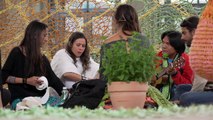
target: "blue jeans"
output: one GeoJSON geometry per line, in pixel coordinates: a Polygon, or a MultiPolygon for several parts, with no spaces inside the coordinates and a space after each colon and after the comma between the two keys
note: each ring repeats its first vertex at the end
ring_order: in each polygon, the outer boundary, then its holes
{"type": "Polygon", "coordinates": [[[191,90],[192,86],[191,84],[182,84],[180,85],[175,85],[173,91],[173,98],[172,96],[171,101],[179,100],[181,95],[184,93],[189,92],[191,90]]]}
{"type": "Polygon", "coordinates": [[[195,104],[193,105],[206,104],[213,104],[213,91],[205,91],[201,92],[190,92],[184,93],[184,94],[180,96],[180,106],[189,106],[195,104]]]}

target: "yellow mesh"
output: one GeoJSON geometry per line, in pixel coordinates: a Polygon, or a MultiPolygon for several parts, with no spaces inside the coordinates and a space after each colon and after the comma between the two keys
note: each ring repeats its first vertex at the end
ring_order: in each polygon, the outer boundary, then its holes
{"type": "Polygon", "coordinates": [[[190,53],[191,65],[196,74],[200,75],[200,76],[213,81],[213,0],[209,0],[207,5],[202,14],[197,28],[194,36],[193,39],[192,45],[190,49],[190,53]]]}
{"type": "MultiPolygon", "coordinates": [[[[76,31],[80,31],[84,33],[88,39],[90,47],[90,52],[94,54],[99,54],[100,46],[107,37],[112,35],[115,31],[115,26],[113,22],[113,13],[118,5],[122,3],[117,0],[116,4],[111,4],[110,0],[0,0],[0,46],[2,58],[2,63],[3,65],[10,51],[13,47],[18,45],[23,38],[25,28],[31,20],[38,19],[47,24],[49,29],[49,39],[45,46],[43,50],[47,56],[50,60],[57,50],[61,49],[67,41],[72,32],[76,31]],[[89,2],[91,9],[87,10],[87,9],[82,10],[87,4],[89,2]]],[[[139,12],[139,17],[140,23],[147,23],[143,29],[145,31],[153,29],[157,26],[162,27],[161,29],[165,29],[165,25],[161,25],[152,18],[160,17],[158,18],[161,19],[163,15],[159,14],[158,11],[161,11],[163,4],[158,0],[134,0],[132,2],[139,12]],[[146,7],[142,5],[142,1],[147,3],[146,7]],[[153,16],[153,13],[157,15],[153,16]]],[[[178,11],[182,17],[186,17],[191,16],[194,12],[190,12],[186,4],[179,5],[179,2],[175,2],[167,5],[171,7],[172,11],[178,11]]],[[[158,34],[157,33],[148,32],[151,34],[158,34]]],[[[127,2],[131,0],[125,0],[127,2]]]]}
{"type": "Polygon", "coordinates": [[[88,38],[91,52],[97,51],[97,47],[102,44],[103,41],[101,39],[102,36],[109,36],[113,34],[114,29],[112,29],[111,25],[113,10],[117,7],[107,2],[103,3],[104,0],[102,2],[94,0],[30,0],[0,0],[0,46],[3,63],[10,51],[13,47],[18,45],[23,38],[25,28],[29,23],[31,21],[37,19],[47,24],[49,31],[49,39],[45,46],[46,46],[43,50],[48,57],[48,58],[52,58],[56,51],[60,49],[64,46],[72,32],[79,31],[83,32],[87,38],[88,38]],[[86,7],[87,1],[89,2],[91,9],[87,11],[86,7]]]}

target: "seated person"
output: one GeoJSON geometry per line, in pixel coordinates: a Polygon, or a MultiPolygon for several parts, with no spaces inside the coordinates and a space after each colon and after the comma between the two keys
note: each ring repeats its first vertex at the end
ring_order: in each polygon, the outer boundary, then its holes
{"type": "MultiPolygon", "coordinates": [[[[158,79],[162,78],[161,79],[161,82],[156,85],[155,85],[162,93],[168,100],[172,100],[175,95],[174,96],[175,89],[178,85],[185,84],[192,84],[192,81],[194,77],[194,75],[189,63],[189,59],[188,55],[184,53],[185,49],[185,46],[184,41],[181,40],[181,33],[180,33],[176,31],[167,31],[163,33],[161,37],[162,43],[162,51],[159,52],[158,55],[161,59],[159,62],[159,66],[163,69],[166,69],[165,74],[158,79]],[[182,57],[185,60],[184,64],[176,64],[179,66],[169,66],[175,64],[174,60],[175,61],[178,62],[176,61],[182,57]]],[[[155,78],[154,81],[156,84],[156,78],[157,80],[159,76],[155,78]]]]}
{"type": "Polygon", "coordinates": [[[183,20],[181,24],[180,24],[182,35],[181,39],[184,41],[188,48],[192,47],[191,46],[192,40],[193,42],[193,37],[197,28],[197,26],[199,22],[199,17],[195,16],[191,16],[183,20]]]}
{"type": "Polygon", "coordinates": [[[41,53],[41,48],[45,41],[48,40],[48,26],[45,24],[36,20],[30,22],[25,31],[25,33],[24,37],[19,46],[13,48],[8,57],[2,69],[2,77],[3,83],[7,82],[11,95],[11,103],[16,100],[20,100],[26,97],[33,96],[42,96],[45,94],[46,90],[39,90],[35,88],[43,83],[43,81],[39,79],[41,76],[45,76],[47,78],[49,85],[50,86],[56,90],[59,95],[61,94],[62,89],[64,85],[63,84],[57,76],[55,75],[50,66],[50,64],[46,56],[41,53]]]}
{"type": "Polygon", "coordinates": [[[111,36],[106,40],[104,42],[101,49],[100,68],[101,66],[100,76],[102,80],[106,80],[105,76],[103,74],[104,70],[102,67],[102,60],[104,56],[105,52],[105,49],[104,49],[106,46],[106,49],[110,49],[110,46],[117,43],[118,42],[125,43],[131,42],[133,38],[134,37],[138,39],[141,39],[141,47],[149,47],[149,42],[145,36],[141,34],[141,31],[139,25],[138,16],[136,10],[131,5],[125,4],[121,4],[123,5],[119,5],[116,10],[114,16],[114,21],[117,32],[111,36]],[[138,34],[133,34],[136,33],[138,34]]]}
{"type": "Polygon", "coordinates": [[[60,78],[67,88],[71,88],[74,83],[81,80],[88,80],[98,78],[98,74],[99,64],[97,63],[90,57],[89,52],[88,42],[86,38],[83,33],[79,32],[74,32],[70,37],[65,49],[62,49],[57,52],[54,56],[51,62],[51,66],[56,75],[60,78]]]}
{"type": "MultiPolygon", "coordinates": [[[[193,42],[193,37],[195,34],[195,32],[197,28],[197,26],[199,22],[199,17],[195,16],[191,16],[183,20],[181,24],[180,24],[182,36],[181,39],[185,42],[186,46],[186,48],[185,52],[188,53],[189,53],[189,49],[191,46],[192,40],[193,42]]],[[[193,85],[186,84],[182,84],[184,85],[179,85],[176,89],[176,97],[174,99],[178,104],[179,102],[179,98],[182,94],[191,90],[192,86],[193,85]]],[[[196,76],[196,74],[193,82],[193,84],[197,81],[196,76]]]]}

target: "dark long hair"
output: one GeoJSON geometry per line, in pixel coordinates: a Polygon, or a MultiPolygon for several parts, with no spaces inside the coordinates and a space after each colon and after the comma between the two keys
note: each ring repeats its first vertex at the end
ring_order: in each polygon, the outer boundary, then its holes
{"type": "MultiPolygon", "coordinates": [[[[41,47],[41,34],[48,26],[46,24],[42,23],[37,20],[33,20],[35,21],[30,22],[25,31],[24,39],[22,40],[20,45],[23,51],[22,52],[26,55],[25,72],[27,72],[28,75],[33,74],[34,74],[35,71],[39,72],[41,73],[40,74],[44,74],[46,72],[43,61],[43,55],[42,55],[40,47],[41,47]],[[37,67],[38,65],[38,69],[37,67]]],[[[35,73],[38,74],[39,74],[39,73],[35,73]]]]}
{"type": "Polygon", "coordinates": [[[161,36],[161,40],[163,40],[163,38],[167,36],[169,38],[169,42],[171,46],[175,49],[177,53],[179,53],[180,56],[185,50],[185,45],[184,41],[181,40],[181,33],[177,31],[171,30],[169,31],[164,32],[161,36]]]}
{"type": "Polygon", "coordinates": [[[141,32],[139,25],[138,16],[135,9],[130,5],[126,4],[125,4],[118,6],[118,7],[116,11],[114,16],[119,26],[122,26],[122,31],[125,35],[130,36],[132,36],[124,31],[138,32],[141,32]]]}
{"type": "Polygon", "coordinates": [[[189,31],[190,32],[195,29],[196,29],[199,22],[199,17],[197,16],[192,16],[188,18],[185,19],[185,21],[184,19],[180,25],[182,27],[186,27],[189,31]]]}
{"type": "Polygon", "coordinates": [[[85,72],[85,70],[89,69],[89,64],[90,60],[89,51],[88,42],[86,38],[83,33],[79,32],[74,32],[69,38],[69,40],[66,46],[66,50],[74,61],[74,64],[76,64],[77,60],[76,62],[76,57],[72,51],[71,48],[73,47],[73,43],[78,39],[80,38],[84,38],[86,42],[85,50],[84,51],[80,57],[81,63],[82,61],[83,68],[83,72],[85,72]]]}

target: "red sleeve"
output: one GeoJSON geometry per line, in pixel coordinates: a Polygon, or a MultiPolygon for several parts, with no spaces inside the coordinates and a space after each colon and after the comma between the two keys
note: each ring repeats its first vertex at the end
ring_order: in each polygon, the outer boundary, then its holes
{"type": "Polygon", "coordinates": [[[159,52],[155,55],[160,58],[156,61],[156,66],[157,68],[161,66],[159,65],[161,65],[163,61],[162,60],[162,54],[163,56],[162,51],[159,52]]]}
{"type": "Polygon", "coordinates": [[[189,56],[187,54],[183,53],[182,56],[185,60],[185,65],[182,67],[183,73],[181,74],[179,69],[178,72],[175,76],[172,76],[172,77],[174,84],[178,85],[181,84],[192,84],[192,82],[194,78],[194,74],[190,65],[189,60],[189,56]]]}

